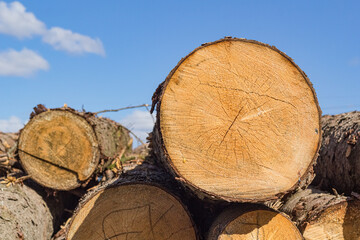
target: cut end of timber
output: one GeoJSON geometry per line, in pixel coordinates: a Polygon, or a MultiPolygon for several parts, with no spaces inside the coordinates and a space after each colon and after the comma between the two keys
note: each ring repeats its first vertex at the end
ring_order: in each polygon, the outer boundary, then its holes
{"type": "Polygon", "coordinates": [[[245,211],[234,217],[234,213],[225,212],[218,217],[217,221],[217,225],[212,227],[208,240],[274,240],[286,240],[290,239],[294,240],[299,239],[299,240],[303,239],[301,234],[293,223],[288,218],[281,214],[272,210],[259,209],[255,210],[245,211]]]}
{"type": "Polygon", "coordinates": [[[134,240],[163,240],[167,239],[178,240],[193,240],[197,239],[194,226],[186,210],[178,199],[164,190],[154,185],[140,184],[126,184],[101,190],[87,200],[82,204],[70,223],[69,230],[67,236],[68,240],[82,239],[91,240],[105,239],[134,240]]]}
{"type": "Polygon", "coordinates": [[[303,235],[306,240],[331,239],[342,240],[360,240],[360,201],[347,201],[332,206],[328,208],[318,215],[311,221],[307,224],[303,232],[303,235]]]}
{"type": "Polygon", "coordinates": [[[294,188],[305,178],[311,168],[319,148],[321,135],[320,122],[321,111],[313,88],[305,73],[287,56],[275,48],[265,44],[250,40],[226,38],[197,48],[181,61],[165,80],[159,103],[159,118],[161,137],[165,154],[170,160],[170,165],[177,175],[184,179],[187,184],[212,196],[233,201],[247,201],[273,198],[294,188]]]}
{"type": "Polygon", "coordinates": [[[97,139],[94,131],[91,125],[82,117],[69,111],[55,110],[51,110],[39,114],[33,117],[21,132],[19,142],[19,154],[22,166],[33,179],[42,185],[53,189],[62,190],[67,190],[76,188],[84,181],[91,176],[97,165],[99,157],[99,152],[97,139]]]}

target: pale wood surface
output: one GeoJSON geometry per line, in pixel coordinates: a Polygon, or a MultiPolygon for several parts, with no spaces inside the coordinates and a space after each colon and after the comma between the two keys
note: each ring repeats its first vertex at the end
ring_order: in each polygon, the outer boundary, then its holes
{"type": "Polygon", "coordinates": [[[303,238],[299,231],[289,218],[278,212],[261,206],[242,206],[244,207],[231,208],[226,210],[221,214],[219,215],[210,229],[207,240],[286,240],[290,239],[294,240],[303,238]]]}
{"type": "Polygon", "coordinates": [[[94,171],[98,163],[99,155],[98,143],[95,132],[90,124],[82,117],[69,111],[54,110],[41,113],[32,118],[21,132],[19,142],[19,154],[22,166],[33,179],[42,185],[51,188],[62,190],[72,189],[79,186],[81,182],[89,178],[94,171]]]}
{"type": "Polygon", "coordinates": [[[103,239],[134,240],[188,240],[197,239],[193,224],[188,214],[178,199],[161,188],[150,184],[142,184],[127,184],[109,188],[98,192],[92,196],[82,205],[69,226],[69,231],[67,235],[67,239],[74,239],[99,240],[103,239]]]}
{"type": "Polygon", "coordinates": [[[346,202],[342,202],[330,207],[325,210],[315,219],[308,224],[303,231],[303,235],[306,240],[316,240],[320,239],[327,240],[360,240],[360,201],[350,201],[346,202]]]}
{"type": "Polygon", "coordinates": [[[159,88],[162,92],[154,94],[154,100],[158,99],[158,122],[159,134],[157,146],[162,145],[157,151],[175,174],[191,187],[214,197],[235,201],[242,201],[275,198],[276,195],[293,189],[303,181],[310,171],[320,144],[320,111],[314,91],[307,77],[292,60],[275,48],[258,42],[239,39],[224,39],[198,48],[181,61],[159,88]]]}
{"type": "Polygon", "coordinates": [[[307,188],[309,189],[299,191],[292,195],[282,207],[281,210],[285,212],[291,216],[293,221],[297,224],[306,240],[315,240],[319,239],[330,240],[360,240],[360,220],[359,216],[360,212],[360,200],[355,198],[338,195],[334,195],[312,188],[307,188]]]}

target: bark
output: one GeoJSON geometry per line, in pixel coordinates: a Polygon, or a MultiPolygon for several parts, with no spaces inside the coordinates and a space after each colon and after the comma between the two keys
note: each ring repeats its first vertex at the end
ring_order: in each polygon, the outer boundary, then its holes
{"type": "Polygon", "coordinates": [[[17,148],[18,133],[6,133],[0,132],[0,177],[7,176],[5,175],[11,174],[15,174],[19,172],[19,170],[17,169],[13,169],[13,166],[17,166],[18,162],[16,158],[17,154],[16,152],[17,148]]]}
{"type": "Polygon", "coordinates": [[[240,202],[261,202],[278,198],[298,188],[305,188],[313,179],[312,167],[317,156],[321,138],[320,119],[321,113],[314,90],[307,76],[290,58],[276,48],[259,42],[242,39],[225,38],[218,41],[202,45],[180,61],[154,93],[152,111],[156,108],[157,118],[152,137],[152,146],[154,155],[178,180],[198,194],[200,198],[217,199],[240,202]]]}
{"type": "Polygon", "coordinates": [[[210,229],[206,240],[229,239],[250,239],[254,240],[257,239],[271,240],[292,239],[303,239],[301,234],[296,227],[287,216],[283,215],[283,214],[261,205],[249,204],[242,204],[233,206],[223,211],[216,219],[210,229]]]}
{"type": "Polygon", "coordinates": [[[34,110],[29,121],[20,133],[18,150],[22,166],[33,180],[46,187],[58,190],[70,190],[87,184],[95,174],[103,172],[112,163],[119,162],[122,155],[131,148],[132,141],[127,130],[116,122],[106,118],[97,117],[95,114],[87,112],[79,112],[66,106],[62,108],[54,109],[47,109],[42,105],[38,105],[34,110]]]}
{"type": "Polygon", "coordinates": [[[355,198],[329,194],[313,188],[309,188],[305,190],[299,191],[289,198],[286,203],[282,206],[281,210],[288,214],[297,225],[306,239],[342,239],[346,240],[355,239],[360,239],[360,221],[358,217],[360,210],[360,201],[355,198]]]}
{"type": "Polygon", "coordinates": [[[326,191],[332,191],[332,187],[339,193],[344,193],[349,195],[353,192],[360,192],[360,145],[359,141],[360,135],[360,112],[350,112],[332,116],[328,115],[322,116],[322,123],[323,137],[322,144],[317,161],[317,163],[314,169],[316,176],[312,184],[326,191]]]}
{"type": "MultiPolygon", "coordinates": [[[[181,201],[181,188],[166,172],[151,164],[145,162],[134,169],[122,174],[120,178],[96,189],[85,196],[81,201],[71,220],[65,230],[66,239],[157,239],[198,239],[197,232],[188,210],[181,201]]],[[[63,239],[65,234],[59,234],[56,239],[63,239]]]]}
{"type": "Polygon", "coordinates": [[[11,185],[7,186],[3,184],[0,184],[0,188],[1,192],[0,197],[0,239],[5,240],[25,240],[29,239],[46,240],[50,239],[53,233],[53,224],[55,220],[52,215],[50,210],[47,204],[39,194],[30,188],[24,185],[11,185]]]}

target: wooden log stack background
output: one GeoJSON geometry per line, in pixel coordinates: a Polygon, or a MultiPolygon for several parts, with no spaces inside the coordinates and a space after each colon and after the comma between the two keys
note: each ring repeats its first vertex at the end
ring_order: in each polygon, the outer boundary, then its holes
{"type": "Polygon", "coordinates": [[[117,123],[94,113],[77,111],[67,106],[55,109],[48,109],[42,105],[35,107],[29,121],[19,133],[0,133],[0,239],[9,240],[17,239],[126,240],[135,239],[152,240],[283,239],[360,239],[360,126],[360,112],[345,113],[334,116],[322,116],[315,92],[309,79],[291,58],[276,48],[253,40],[226,38],[200,46],[182,59],[154,93],[151,113],[156,109],[156,123],[146,145],[133,149],[129,130],[117,123]]]}

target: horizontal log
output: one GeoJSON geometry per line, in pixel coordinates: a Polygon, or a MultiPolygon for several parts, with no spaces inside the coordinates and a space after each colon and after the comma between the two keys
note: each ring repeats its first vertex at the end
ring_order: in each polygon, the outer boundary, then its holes
{"type": "Polygon", "coordinates": [[[129,136],[129,132],[119,124],[109,119],[98,117],[94,114],[86,112],[79,112],[66,106],[58,109],[47,109],[40,104],[35,110],[26,126],[21,130],[18,149],[22,166],[33,180],[46,187],[58,190],[70,190],[78,187],[82,184],[87,182],[96,171],[102,172],[115,158],[120,157],[128,148],[132,141],[129,136]]]}
{"type": "Polygon", "coordinates": [[[331,239],[344,240],[359,239],[360,235],[360,218],[358,217],[360,213],[360,200],[355,198],[329,194],[313,188],[299,191],[289,198],[286,203],[282,206],[281,210],[288,214],[298,226],[306,240],[331,239]]]}
{"type": "Polygon", "coordinates": [[[339,194],[344,193],[349,195],[353,192],[360,192],[360,112],[350,112],[336,115],[326,115],[322,117],[322,123],[323,137],[322,144],[316,166],[314,168],[316,176],[312,184],[317,187],[326,191],[332,191],[333,187],[339,194]]]}

